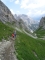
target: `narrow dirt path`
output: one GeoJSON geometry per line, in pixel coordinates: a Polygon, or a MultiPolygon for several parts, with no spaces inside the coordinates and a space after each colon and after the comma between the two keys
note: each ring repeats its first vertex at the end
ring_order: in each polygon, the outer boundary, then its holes
{"type": "Polygon", "coordinates": [[[11,40],[8,41],[4,40],[1,42],[0,43],[0,60],[17,60],[17,58],[15,54],[14,53],[15,49],[14,44],[14,39],[12,38],[7,38],[11,40]],[[12,41],[12,39],[13,39],[13,40],[12,41]]]}

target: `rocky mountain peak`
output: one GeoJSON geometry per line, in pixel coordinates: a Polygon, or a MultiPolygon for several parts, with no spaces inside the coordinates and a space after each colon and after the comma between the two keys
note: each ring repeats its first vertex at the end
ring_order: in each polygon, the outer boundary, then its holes
{"type": "Polygon", "coordinates": [[[39,24],[39,27],[43,27],[41,28],[45,29],[45,17],[42,17],[39,24]]]}

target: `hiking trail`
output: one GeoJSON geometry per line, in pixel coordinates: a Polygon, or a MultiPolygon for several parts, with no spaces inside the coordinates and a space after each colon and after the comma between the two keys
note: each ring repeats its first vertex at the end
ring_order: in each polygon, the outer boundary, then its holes
{"type": "Polygon", "coordinates": [[[9,38],[7,39],[11,39],[7,41],[3,39],[1,43],[0,41],[0,60],[17,60],[17,58],[15,54],[14,55],[15,50],[14,45],[14,38],[9,38]]]}

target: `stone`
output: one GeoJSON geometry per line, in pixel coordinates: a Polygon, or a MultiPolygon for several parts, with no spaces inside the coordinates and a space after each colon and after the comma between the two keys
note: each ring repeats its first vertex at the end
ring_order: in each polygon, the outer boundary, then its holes
{"type": "Polygon", "coordinates": [[[0,44],[0,60],[17,60],[16,55],[14,53],[15,49],[14,51],[14,43],[11,42],[13,41],[2,41],[4,42],[0,44]]]}
{"type": "Polygon", "coordinates": [[[3,23],[7,22],[11,22],[16,20],[15,19],[8,7],[0,0],[0,19],[3,23]]]}
{"type": "Polygon", "coordinates": [[[39,24],[39,27],[42,27],[42,29],[45,29],[45,17],[42,17],[39,24]]]}

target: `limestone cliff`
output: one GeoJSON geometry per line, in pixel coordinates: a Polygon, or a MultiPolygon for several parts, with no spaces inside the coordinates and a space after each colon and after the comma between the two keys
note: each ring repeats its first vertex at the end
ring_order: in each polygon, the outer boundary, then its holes
{"type": "Polygon", "coordinates": [[[0,0],[0,20],[3,22],[10,22],[15,21],[15,19],[11,12],[5,4],[0,0]]]}

